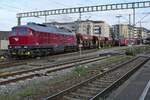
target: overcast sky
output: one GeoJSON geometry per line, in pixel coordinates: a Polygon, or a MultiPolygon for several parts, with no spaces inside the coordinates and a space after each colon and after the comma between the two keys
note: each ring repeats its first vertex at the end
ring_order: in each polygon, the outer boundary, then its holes
{"type": "MultiPolygon", "coordinates": [[[[12,27],[16,25],[17,25],[17,21],[16,14],[19,13],[33,11],[42,10],[46,10],[63,8],[76,7],[83,6],[98,5],[114,3],[134,2],[141,1],[147,1],[145,0],[60,0],[62,1],[54,0],[0,0],[0,31],[6,31],[11,30],[12,27]]],[[[132,10],[118,10],[116,11],[97,12],[87,13],[83,13],[82,16],[82,20],[90,19],[91,20],[102,20],[106,21],[110,25],[118,23],[118,19],[115,17],[120,14],[124,17],[121,18],[121,23],[128,23],[128,14],[132,14],[132,10]]],[[[143,9],[137,9],[136,12],[136,22],[137,22],[142,18],[145,16],[146,16],[143,20],[142,26],[146,27],[146,28],[150,29],[150,12],[150,8],[145,8],[143,9]],[[149,14],[147,14],[148,12],[149,14]]],[[[77,20],[79,18],[79,14],[70,14],[66,15],[48,16],[47,21],[49,22],[54,21],[58,21],[62,22],[71,21],[77,20]]],[[[42,23],[45,21],[44,17],[41,17],[37,18],[23,18],[22,20],[22,24],[26,24],[28,22],[33,22],[42,23]]],[[[139,23],[137,23],[137,26],[139,26],[139,23]]]]}

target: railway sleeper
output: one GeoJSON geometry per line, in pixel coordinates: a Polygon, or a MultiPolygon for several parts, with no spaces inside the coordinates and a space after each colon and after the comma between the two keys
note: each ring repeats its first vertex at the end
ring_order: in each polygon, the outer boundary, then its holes
{"type": "Polygon", "coordinates": [[[83,90],[88,91],[100,91],[100,89],[92,87],[87,87],[86,86],[82,87],[83,90]]]}
{"type": "Polygon", "coordinates": [[[71,97],[83,100],[88,100],[94,95],[88,94],[81,94],[79,93],[73,92],[69,94],[71,95],[71,97]]]}
{"type": "Polygon", "coordinates": [[[112,80],[114,79],[114,75],[116,75],[116,73],[110,73],[106,75],[100,78],[102,79],[106,79],[109,80],[107,79],[112,80]]]}
{"type": "Polygon", "coordinates": [[[111,75],[107,76],[105,76],[100,78],[100,80],[106,80],[113,81],[114,79],[114,75],[109,76],[111,75]]]}
{"type": "Polygon", "coordinates": [[[103,80],[99,79],[100,80],[96,80],[96,82],[103,83],[111,83],[115,80],[105,80],[107,79],[103,80]]]}
{"type": "Polygon", "coordinates": [[[112,76],[114,77],[112,78],[107,77],[109,78],[106,77],[105,79],[99,79],[102,80],[104,82],[112,83],[111,82],[116,80],[119,79],[117,78],[121,76],[112,76]]]}
{"type": "Polygon", "coordinates": [[[89,87],[101,88],[106,87],[104,85],[96,84],[89,83],[88,86],[89,87]]]}
{"type": "Polygon", "coordinates": [[[118,74],[114,75],[114,79],[117,79],[121,77],[123,73],[122,71],[122,74],[118,74]]]}
{"type": "Polygon", "coordinates": [[[95,84],[89,83],[88,86],[90,87],[103,88],[107,87],[109,84],[104,84],[106,83],[100,84],[95,84]]]}
{"type": "Polygon", "coordinates": [[[69,96],[62,96],[64,97],[60,100],[82,100],[80,99],[74,98],[69,96]]]}
{"type": "Polygon", "coordinates": [[[100,91],[87,91],[81,88],[82,89],[79,89],[75,92],[79,93],[83,94],[81,93],[86,94],[90,94],[94,95],[98,92],[100,91]]]}
{"type": "Polygon", "coordinates": [[[101,82],[101,83],[96,82],[98,83],[93,82],[88,84],[90,86],[102,87],[100,86],[104,85],[102,86],[107,86],[111,84],[112,83],[105,83],[101,82]]]}
{"type": "Polygon", "coordinates": [[[103,84],[107,85],[111,84],[109,82],[105,82],[101,81],[102,82],[97,81],[93,81],[95,82],[92,82],[92,84],[105,85],[103,84]]]}
{"type": "Polygon", "coordinates": [[[44,76],[48,76],[48,74],[46,70],[41,70],[43,71],[32,71],[39,77],[44,76]]]}
{"type": "Polygon", "coordinates": [[[44,76],[48,76],[48,73],[46,72],[39,72],[37,73],[36,73],[38,77],[44,76]]]}
{"type": "Polygon", "coordinates": [[[113,73],[110,73],[110,74],[104,77],[112,77],[113,78],[114,76],[119,76],[119,75],[122,75],[121,71],[120,70],[113,73]],[[113,76],[113,77],[112,76],[113,76]]]}

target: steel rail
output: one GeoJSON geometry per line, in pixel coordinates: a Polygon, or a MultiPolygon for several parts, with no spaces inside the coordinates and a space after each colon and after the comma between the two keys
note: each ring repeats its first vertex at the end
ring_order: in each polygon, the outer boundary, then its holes
{"type": "MultiPolygon", "coordinates": [[[[32,59],[33,61],[37,59],[32,58],[34,59],[29,58],[31,59],[20,60],[14,61],[9,60],[11,61],[1,62],[0,63],[0,69],[5,68],[13,67],[21,65],[26,65],[29,61],[30,63],[32,59]]],[[[75,54],[79,52],[75,52],[71,53],[59,54],[46,57],[42,57],[42,59],[49,58],[50,57],[52,59],[60,57],[68,56],[75,55],[77,55],[75,54]]],[[[97,51],[96,49],[91,49],[93,50],[87,50],[83,51],[83,54],[90,53],[97,51]]],[[[76,59],[78,59],[78,57],[73,58],[76,59]]],[[[86,57],[84,54],[83,58],[85,56],[86,57]]]]}
{"type": "MultiPolygon", "coordinates": [[[[121,64],[120,64],[113,68],[109,69],[109,70],[95,76],[89,79],[75,85],[67,89],[53,95],[46,98],[46,100],[58,100],[65,95],[66,95],[74,91],[75,91],[83,86],[84,86],[93,81],[100,77],[101,77],[107,74],[108,73],[109,73],[116,70],[117,69],[125,65],[134,61],[139,58],[141,57],[136,57],[132,59],[121,64]]],[[[142,63],[143,64],[145,62],[147,61],[147,60],[142,63]]],[[[142,64],[139,65],[138,64],[138,68],[140,65],[142,64]]],[[[148,58],[143,57],[146,59],[148,58]]]]}
{"type": "Polygon", "coordinates": [[[108,58],[107,56],[105,57],[92,57],[84,59],[79,59],[75,61],[71,61],[66,63],[57,64],[52,66],[41,67],[29,70],[19,71],[20,72],[9,73],[5,75],[5,74],[0,76],[0,78],[4,78],[3,79],[12,76],[10,77],[15,77],[16,75],[20,75],[20,77],[17,77],[15,78],[2,81],[0,81],[0,85],[5,85],[7,82],[7,84],[13,82],[17,82],[17,81],[25,79],[34,77],[35,76],[39,76],[39,77],[43,75],[46,75],[48,73],[54,72],[65,69],[70,68],[75,66],[84,64],[93,62],[104,59],[108,58]],[[22,76],[21,75],[25,74],[30,73],[31,71],[32,73],[28,75],[22,76]],[[41,74],[40,72],[45,72],[41,74]]]}
{"type": "Polygon", "coordinates": [[[99,98],[103,98],[103,97],[108,95],[110,92],[111,91],[115,88],[116,88],[122,84],[134,73],[140,68],[143,66],[141,65],[143,65],[148,61],[149,61],[150,58],[149,58],[143,62],[139,65],[135,67],[130,70],[124,75],[120,78],[114,82],[105,89],[99,93],[97,94],[92,98],[89,100],[99,100],[99,98]]]}

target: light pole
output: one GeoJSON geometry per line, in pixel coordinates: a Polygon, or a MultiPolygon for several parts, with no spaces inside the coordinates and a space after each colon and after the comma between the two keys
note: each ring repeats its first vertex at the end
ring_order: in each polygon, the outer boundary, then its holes
{"type": "Polygon", "coordinates": [[[123,16],[119,15],[115,17],[118,18],[118,29],[119,27],[118,31],[119,30],[118,34],[119,46],[120,48],[120,35],[121,29],[120,22],[120,18],[123,16]]]}
{"type": "Polygon", "coordinates": [[[140,20],[140,46],[142,43],[142,32],[143,34],[142,22],[140,20]]]}
{"type": "Polygon", "coordinates": [[[45,23],[47,23],[47,15],[45,15],[45,23]]]}
{"type": "Polygon", "coordinates": [[[143,32],[142,23],[144,22],[141,22],[145,19],[144,18],[150,15],[150,12],[147,12],[149,13],[145,13],[147,14],[141,18],[136,24],[135,22],[135,26],[138,22],[140,25],[140,35],[141,33],[140,40],[140,44],[142,44],[142,30],[143,32]]]}
{"type": "Polygon", "coordinates": [[[128,33],[129,37],[128,35],[129,41],[128,45],[130,46],[131,44],[131,14],[129,14],[129,27],[128,25],[129,33],[128,31],[129,35],[128,33]]]}
{"type": "Polygon", "coordinates": [[[100,43],[101,39],[100,41],[101,37],[100,39],[101,32],[101,28],[100,26],[98,31],[99,33],[99,48],[98,46],[99,50],[101,47],[100,45],[101,41],[100,43]]]}
{"type": "MultiPolygon", "coordinates": [[[[81,15],[82,17],[81,13],[81,9],[79,9],[79,14],[78,27],[78,31],[79,31],[81,24],[81,15]]],[[[82,52],[82,48],[83,44],[81,42],[83,41],[80,41],[79,48],[80,56],[81,58],[82,52]]]]}

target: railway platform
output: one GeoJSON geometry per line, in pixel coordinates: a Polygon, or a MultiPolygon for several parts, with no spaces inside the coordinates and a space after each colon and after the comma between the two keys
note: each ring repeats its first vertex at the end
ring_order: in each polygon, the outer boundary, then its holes
{"type": "MultiPolygon", "coordinates": [[[[108,100],[150,100],[150,60],[145,64],[145,65],[134,74],[123,84],[117,89],[113,92],[110,95],[107,99],[108,100]]],[[[148,57],[150,58],[150,54],[148,55],[139,55],[141,56],[148,57]]]]}

